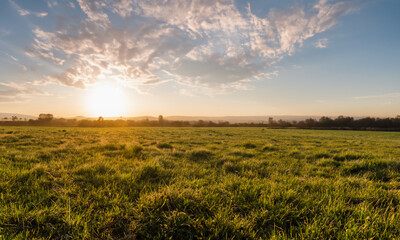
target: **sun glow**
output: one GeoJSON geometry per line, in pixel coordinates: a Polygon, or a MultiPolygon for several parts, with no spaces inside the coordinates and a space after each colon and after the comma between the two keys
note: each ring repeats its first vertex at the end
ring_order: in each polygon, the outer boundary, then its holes
{"type": "Polygon", "coordinates": [[[88,98],[88,102],[87,100],[89,110],[91,114],[96,116],[111,117],[116,117],[123,116],[126,110],[127,101],[124,93],[120,86],[114,83],[108,82],[101,82],[96,84],[90,91],[88,98]]]}

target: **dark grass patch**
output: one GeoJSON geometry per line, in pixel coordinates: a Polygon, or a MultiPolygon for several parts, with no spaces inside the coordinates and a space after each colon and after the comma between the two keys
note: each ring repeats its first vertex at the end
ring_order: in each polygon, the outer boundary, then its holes
{"type": "Polygon", "coordinates": [[[143,165],[136,174],[135,181],[136,182],[145,184],[146,183],[157,183],[164,182],[164,183],[168,182],[171,177],[168,170],[166,170],[161,167],[157,165],[143,165]]]}
{"type": "Polygon", "coordinates": [[[236,173],[241,171],[241,167],[237,164],[232,163],[234,162],[228,161],[223,163],[222,168],[225,172],[232,173],[236,173]]]}
{"type": "Polygon", "coordinates": [[[252,149],[257,148],[257,145],[256,145],[252,143],[248,142],[244,144],[243,143],[243,147],[247,149],[252,149]]]}
{"type": "Polygon", "coordinates": [[[316,153],[311,156],[311,159],[328,159],[332,157],[332,155],[328,153],[318,152],[320,153],[316,153]]]}
{"type": "Polygon", "coordinates": [[[273,152],[271,151],[276,151],[279,149],[271,145],[265,145],[262,147],[262,151],[268,152],[270,151],[273,152]]]}
{"type": "Polygon", "coordinates": [[[36,154],[36,158],[37,157],[39,161],[43,161],[47,162],[51,160],[52,159],[52,155],[51,152],[47,152],[41,151],[43,152],[38,152],[40,153],[36,154]]]}
{"type": "Polygon", "coordinates": [[[159,143],[158,145],[157,143],[157,148],[162,149],[173,149],[173,146],[171,144],[165,143],[159,143]]]}
{"type": "Polygon", "coordinates": [[[105,164],[97,164],[95,165],[89,165],[83,166],[79,168],[73,172],[73,182],[82,188],[86,188],[90,189],[97,188],[101,188],[105,186],[105,185],[113,180],[109,177],[115,173],[115,170],[111,169],[110,166],[106,166],[105,164]]]}
{"type": "Polygon", "coordinates": [[[125,149],[126,145],[124,144],[110,144],[112,143],[96,147],[97,150],[104,151],[114,151],[121,150],[125,149]]]}
{"type": "Polygon", "coordinates": [[[327,167],[337,167],[341,166],[341,163],[337,161],[335,161],[331,159],[324,159],[318,163],[318,166],[327,167]]]}
{"type": "Polygon", "coordinates": [[[289,151],[289,156],[295,159],[299,159],[298,160],[306,158],[305,157],[305,156],[302,152],[298,151],[291,151],[290,153],[289,151]]]}
{"type": "Polygon", "coordinates": [[[244,151],[236,150],[237,151],[230,152],[229,155],[233,156],[246,158],[250,158],[254,157],[254,154],[253,153],[249,153],[244,151]]]}
{"type": "Polygon", "coordinates": [[[341,153],[333,156],[333,159],[337,161],[349,161],[361,159],[365,158],[367,157],[361,154],[349,153],[341,153]]]}
{"type": "Polygon", "coordinates": [[[343,169],[344,173],[348,175],[365,175],[369,179],[378,181],[382,181],[386,182],[391,180],[394,176],[399,176],[400,166],[400,162],[396,161],[369,160],[365,160],[361,163],[355,163],[343,169]]]}
{"type": "Polygon", "coordinates": [[[189,152],[188,154],[189,160],[196,162],[198,162],[207,161],[211,159],[213,155],[213,153],[208,150],[202,149],[198,149],[200,150],[194,150],[189,152]]]}
{"type": "Polygon", "coordinates": [[[20,137],[19,135],[19,139],[29,139],[34,137],[31,135],[21,135],[20,137]]]}
{"type": "Polygon", "coordinates": [[[14,136],[6,136],[2,138],[1,137],[0,141],[4,143],[15,143],[19,141],[19,138],[14,136]]]}
{"type": "Polygon", "coordinates": [[[143,159],[144,155],[143,151],[143,147],[138,145],[136,145],[132,147],[126,147],[123,151],[123,156],[127,159],[143,159]]]}
{"type": "Polygon", "coordinates": [[[207,200],[197,193],[192,190],[180,190],[174,189],[166,190],[164,189],[158,192],[142,196],[139,200],[138,206],[138,213],[135,218],[137,223],[135,231],[139,238],[148,239],[160,238],[161,239],[197,239],[203,235],[204,237],[205,230],[204,221],[212,216],[213,212],[209,207],[207,200]]]}

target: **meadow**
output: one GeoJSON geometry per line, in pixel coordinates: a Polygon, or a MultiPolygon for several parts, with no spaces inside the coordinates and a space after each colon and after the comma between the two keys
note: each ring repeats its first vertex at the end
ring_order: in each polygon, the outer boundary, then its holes
{"type": "Polygon", "coordinates": [[[0,127],[0,238],[7,239],[258,239],[400,239],[400,132],[336,131],[253,128],[66,128],[41,127],[0,127]]]}

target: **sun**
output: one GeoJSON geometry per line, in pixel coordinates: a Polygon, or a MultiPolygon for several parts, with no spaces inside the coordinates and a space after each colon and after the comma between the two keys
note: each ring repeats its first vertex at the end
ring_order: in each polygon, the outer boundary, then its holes
{"type": "Polygon", "coordinates": [[[110,82],[99,82],[89,90],[90,92],[88,96],[88,100],[87,103],[89,110],[91,114],[96,116],[111,117],[116,117],[123,116],[126,110],[127,101],[124,93],[121,87],[117,84],[110,82]]]}

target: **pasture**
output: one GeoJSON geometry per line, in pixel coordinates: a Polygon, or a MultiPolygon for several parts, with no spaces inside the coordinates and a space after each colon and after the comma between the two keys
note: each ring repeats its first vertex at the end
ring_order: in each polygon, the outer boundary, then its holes
{"type": "Polygon", "coordinates": [[[39,238],[46,239],[396,239],[400,238],[400,133],[389,132],[286,130],[255,128],[63,128],[41,127],[0,127],[0,238],[11,239],[39,238]]]}

